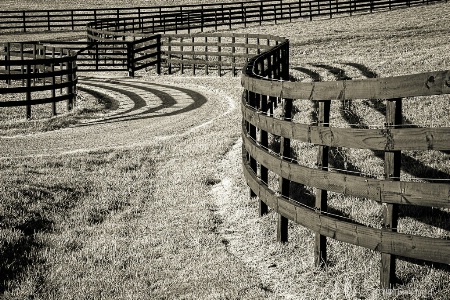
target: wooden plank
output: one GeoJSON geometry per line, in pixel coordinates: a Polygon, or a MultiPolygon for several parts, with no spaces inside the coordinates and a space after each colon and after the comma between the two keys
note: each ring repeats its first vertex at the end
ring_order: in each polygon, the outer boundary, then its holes
{"type": "Polygon", "coordinates": [[[450,207],[450,184],[436,183],[400,182],[380,180],[366,177],[324,171],[316,169],[310,168],[286,161],[281,160],[278,156],[261,149],[252,141],[244,136],[243,141],[245,146],[250,155],[273,172],[283,177],[295,182],[317,188],[352,196],[366,198],[381,202],[396,204],[404,204],[448,208],[450,207]]]}
{"type": "Polygon", "coordinates": [[[295,219],[291,214],[295,206],[296,213],[295,222],[307,228],[326,236],[340,241],[359,246],[383,253],[390,253],[394,255],[429,261],[439,263],[450,264],[450,240],[398,233],[387,231],[336,219],[333,217],[319,213],[312,209],[288,200],[276,195],[276,193],[261,183],[252,172],[248,164],[244,163],[244,175],[248,184],[258,195],[262,199],[272,208],[276,210],[280,207],[289,213],[291,221],[295,219]]]}
{"type": "Polygon", "coordinates": [[[305,124],[294,123],[272,118],[258,113],[245,105],[241,104],[242,111],[244,119],[261,128],[273,134],[278,135],[308,143],[333,147],[340,147],[375,150],[450,150],[450,140],[447,138],[450,133],[450,128],[446,127],[438,128],[397,128],[375,129],[321,127],[305,124]]]}
{"type": "Polygon", "coordinates": [[[243,74],[242,79],[242,84],[245,89],[258,93],[270,96],[291,98],[294,99],[327,100],[362,99],[389,99],[402,97],[425,96],[446,94],[450,94],[450,70],[440,71],[384,78],[372,78],[360,80],[321,82],[313,82],[309,83],[301,82],[290,82],[286,81],[278,82],[272,82],[270,85],[266,84],[266,80],[254,77],[250,74],[243,74]]]}

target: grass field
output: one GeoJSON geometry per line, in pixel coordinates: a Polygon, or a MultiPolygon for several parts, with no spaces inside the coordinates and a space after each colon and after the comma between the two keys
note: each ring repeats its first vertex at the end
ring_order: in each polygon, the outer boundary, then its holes
{"type": "MultiPolygon", "coordinates": [[[[99,150],[54,156],[0,159],[0,299],[450,299],[450,272],[448,266],[431,266],[402,259],[398,260],[397,275],[399,283],[392,292],[379,290],[380,255],[376,252],[329,240],[329,263],[324,271],[313,267],[313,233],[295,224],[289,224],[289,244],[276,243],[276,215],[272,213],[260,218],[257,214],[257,201],[249,198],[240,167],[240,115],[238,107],[241,91],[239,78],[227,78],[176,76],[144,76],[148,81],[179,85],[188,84],[219,91],[235,101],[233,113],[221,117],[211,124],[185,133],[175,132],[163,140],[148,141],[146,146],[99,150]]],[[[448,38],[450,3],[311,22],[305,21],[240,29],[238,31],[267,33],[288,37],[291,42],[291,73],[297,80],[310,81],[380,77],[448,69],[450,48],[448,38]]],[[[442,209],[419,209],[402,208],[399,231],[450,239],[449,211],[442,209]]],[[[448,126],[449,96],[405,99],[405,118],[412,126],[448,126]]],[[[449,154],[436,151],[403,153],[410,164],[402,173],[402,180],[421,180],[439,175],[450,177],[449,154]]],[[[344,112],[340,102],[333,107],[333,126],[382,126],[382,101],[354,101],[344,112]]],[[[381,221],[381,207],[371,201],[332,195],[330,206],[352,219],[378,228],[381,221]]],[[[373,152],[347,149],[333,149],[335,166],[377,176],[383,173],[381,161],[373,152]]],[[[315,108],[311,102],[297,100],[295,122],[313,122],[315,108]]],[[[298,143],[294,148],[306,164],[314,164],[316,149],[298,143]]],[[[10,122],[6,130],[21,130],[22,122],[10,122]]],[[[225,109],[222,96],[209,100],[225,109]]],[[[297,192],[307,200],[313,190],[297,192]]],[[[111,5],[122,6],[122,2],[109,1],[111,5]]],[[[86,5],[96,5],[95,1],[85,1],[86,5]]],[[[101,103],[91,103],[101,111],[101,103]]],[[[15,2],[16,8],[28,1],[15,2]]]]}

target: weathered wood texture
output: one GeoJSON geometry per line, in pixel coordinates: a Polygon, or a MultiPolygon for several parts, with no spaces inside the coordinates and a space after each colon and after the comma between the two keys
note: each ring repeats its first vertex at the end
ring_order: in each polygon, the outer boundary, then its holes
{"type": "Polygon", "coordinates": [[[339,220],[315,210],[279,196],[273,191],[266,186],[262,184],[246,163],[244,163],[244,175],[250,188],[255,192],[259,199],[261,199],[266,203],[275,211],[282,214],[290,220],[323,235],[340,241],[370,249],[375,251],[424,260],[447,264],[450,264],[450,256],[449,252],[450,240],[439,239],[393,232],[339,220]]]}
{"type": "MultiPolygon", "coordinates": [[[[243,128],[243,152],[245,157],[251,157],[260,168],[274,173],[280,177],[280,190],[274,192],[243,159],[244,174],[253,195],[279,214],[278,235],[287,227],[287,218],[316,232],[315,251],[315,261],[318,266],[326,262],[326,236],[381,252],[382,260],[380,272],[380,283],[383,288],[388,288],[395,280],[395,266],[396,256],[400,256],[448,264],[450,260],[450,240],[397,233],[398,204],[402,204],[444,208],[450,208],[450,183],[409,182],[400,181],[401,150],[450,150],[448,138],[450,128],[402,128],[402,101],[407,101],[406,97],[450,94],[450,70],[395,77],[348,81],[302,83],[286,81],[283,70],[287,68],[289,57],[282,53],[288,53],[289,41],[277,41],[271,49],[251,58],[243,70],[242,82],[245,92],[257,98],[278,99],[284,102],[291,99],[305,99],[319,102],[318,125],[295,124],[286,112],[279,118],[260,110],[249,102],[241,102],[243,123],[257,131],[278,136],[281,142],[281,152],[277,153],[256,139],[243,128]],[[386,121],[383,129],[332,128],[329,123],[331,100],[386,99],[386,121]],[[385,161],[385,175],[383,180],[346,173],[331,172],[327,167],[329,147],[359,148],[384,151],[385,161]],[[344,195],[372,199],[384,205],[383,229],[377,229],[346,221],[327,213],[327,191],[336,192],[344,195]],[[292,160],[283,143],[291,139],[313,144],[319,147],[317,169],[303,166],[292,160]],[[316,198],[315,207],[307,207],[299,202],[290,199],[288,190],[283,187],[291,182],[316,188],[316,198]]],[[[287,228],[284,234],[283,243],[287,238],[287,228]]]]}

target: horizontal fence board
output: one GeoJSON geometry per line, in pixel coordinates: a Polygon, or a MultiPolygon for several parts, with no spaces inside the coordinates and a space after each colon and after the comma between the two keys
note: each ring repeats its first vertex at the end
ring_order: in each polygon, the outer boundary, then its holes
{"type": "Polygon", "coordinates": [[[373,78],[358,80],[319,82],[303,83],[305,82],[271,81],[263,78],[251,77],[248,72],[243,77],[243,87],[248,90],[256,93],[276,97],[295,99],[324,100],[368,99],[387,99],[418,96],[426,96],[446,94],[450,94],[450,71],[445,71],[431,72],[419,74],[382,78],[373,78]]]}
{"type": "MultiPolygon", "coordinates": [[[[383,253],[388,253],[400,256],[446,264],[450,264],[450,255],[448,249],[450,249],[450,240],[411,235],[387,231],[336,219],[316,211],[312,208],[306,207],[277,195],[276,193],[260,182],[247,163],[244,163],[244,176],[249,186],[261,200],[267,204],[277,212],[299,224],[320,234],[340,241],[363,247],[383,253]]],[[[243,162],[247,158],[243,156],[243,162]]]]}
{"type": "Polygon", "coordinates": [[[280,120],[260,113],[249,107],[242,101],[241,105],[244,120],[259,128],[272,134],[313,144],[334,147],[340,147],[375,150],[450,150],[450,140],[446,137],[450,136],[450,128],[405,128],[393,129],[389,128],[383,129],[336,128],[330,127],[323,127],[280,120]]]}
{"type": "Polygon", "coordinates": [[[295,182],[317,188],[352,196],[371,199],[378,202],[448,208],[450,207],[450,184],[438,183],[409,182],[380,180],[371,178],[313,169],[283,160],[276,155],[261,149],[255,142],[244,136],[243,138],[245,147],[251,156],[264,166],[276,174],[295,182]]]}
{"type": "Polygon", "coordinates": [[[244,164],[244,175],[250,188],[254,191],[259,198],[279,213],[297,223],[322,235],[344,242],[384,253],[388,253],[400,256],[447,264],[450,262],[450,241],[441,239],[399,233],[386,231],[337,219],[320,213],[311,208],[306,207],[292,201],[279,196],[258,180],[248,164],[244,164]]]}

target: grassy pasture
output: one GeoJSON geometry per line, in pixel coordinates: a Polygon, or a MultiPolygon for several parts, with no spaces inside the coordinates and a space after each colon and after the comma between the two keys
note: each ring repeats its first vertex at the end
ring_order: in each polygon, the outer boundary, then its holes
{"type": "MultiPolygon", "coordinates": [[[[428,266],[399,259],[397,273],[401,284],[393,292],[378,291],[379,253],[329,240],[329,264],[324,272],[313,267],[313,234],[299,226],[290,224],[290,242],[284,245],[276,243],[276,216],[272,214],[258,218],[256,201],[250,199],[242,177],[239,146],[240,116],[237,108],[233,114],[220,118],[215,123],[188,134],[182,134],[138,148],[111,149],[51,157],[35,157],[0,160],[0,258],[0,298],[11,299],[332,299],[450,299],[448,266],[428,266]]],[[[375,14],[310,22],[299,22],[241,29],[246,32],[262,32],[289,37],[291,41],[292,73],[298,80],[329,80],[388,76],[448,69],[450,48],[445,34],[449,32],[450,3],[375,14]]],[[[448,210],[403,208],[399,231],[449,239],[448,210]]],[[[405,99],[405,117],[412,125],[431,126],[448,126],[449,96],[405,99]]],[[[360,100],[343,109],[342,103],[335,103],[332,122],[336,126],[349,126],[357,121],[360,126],[376,126],[383,122],[381,101],[360,100]]],[[[402,179],[433,177],[433,173],[450,174],[448,154],[435,151],[405,153],[412,166],[402,172],[402,179]]],[[[381,207],[375,203],[362,199],[350,199],[332,195],[330,206],[351,218],[372,226],[380,226],[381,207]]],[[[147,76],[148,80],[170,84],[197,84],[221,91],[239,102],[240,92],[239,78],[147,76]]],[[[335,165],[378,176],[383,172],[380,159],[369,151],[333,149],[335,165]]],[[[295,122],[314,121],[315,107],[311,102],[297,100],[295,122]]],[[[315,148],[297,144],[294,149],[307,164],[314,164],[315,148]]],[[[292,191],[307,199],[313,191],[292,191]]],[[[223,106],[223,97],[209,100],[223,106]]],[[[92,106],[102,105],[93,101],[92,106]]]]}

